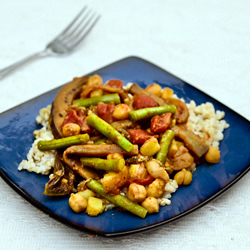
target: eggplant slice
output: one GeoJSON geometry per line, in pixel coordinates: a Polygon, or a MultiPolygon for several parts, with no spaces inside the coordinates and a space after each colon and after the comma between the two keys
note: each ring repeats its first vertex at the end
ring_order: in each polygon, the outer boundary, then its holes
{"type": "Polygon", "coordinates": [[[44,191],[44,194],[50,196],[62,196],[70,194],[74,187],[75,177],[75,176],[73,172],[67,165],[63,163],[60,156],[57,154],[55,159],[54,170],[52,178],[46,183],[44,191]]]}
{"type": "Polygon", "coordinates": [[[79,78],[75,78],[70,82],[62,87],[57,94],[53,102],[50,120],[50,124],[52,131],[53,134],[55,138],[59,138],[63,137],[62,130],[62,125],[63,123],[68,110],[76,96],[80,94],[82,87],[82,86],[86,84],[89,77],[88,76],[84,76],[79,78]]]}
{"type": "Polygon", "coordinates": [[[181,101],[180,99],[174,98],[168,98],[165,100],[166,104],[171,105],[175,105],[177,109],[177,110],[174,116],[175,119],[177,124],[181,124],[186,123],[189,117],[189,111],[187,106],[185,102],[181,101]]]}
{"type": "Polygon", "coordinates": [[[181,125],[179,126],[178,127],[177,125],[173,127],[173,131],[175,132],[175,136],[182,140],[187,148],[197,157],[200,158],[208,151],[209,147],[210,146],[197,135],[193,132],[189,130],[186,129],[186,127],[181,125]]]}

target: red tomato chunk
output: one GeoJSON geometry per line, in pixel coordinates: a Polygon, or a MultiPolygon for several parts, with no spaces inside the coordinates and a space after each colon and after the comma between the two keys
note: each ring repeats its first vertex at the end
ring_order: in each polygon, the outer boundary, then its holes
{"type": "Polygon", "coordinates": [[[112,79],[108,81],[105,85],[108,86],[115,88],[119,88],[122,89],[123,87],[123,81],[118,79],[112,79]]]}
{"type": "Polygon", "coordinates": [[[99,117],[106,121],[106,122],[111,123],[114,121],[113,116],[113,114],[115,106],[114,102],[112,102],[107,104],[103,103],[98,103],[97,108],[97,112],[99,117]]]}
{"type": "Polygon", "coordinates": [[[86,116],[82,110],[79,110],[77,111],[73,109],[70,109],[67,114],[63,123],[62,127],[67,124],[70,123],[74,123],[79,125],[81,129],[81,132],[85,133],[89,133],[90,132],[90,128],[86,120],[86,116]]]}
{"type": "Polygon", "coordinates": [[[153,137],[158,137],[157,135],[153,135],[142,129],[131,129],[128,131],[130,136],[130,141],[134,144],[142,144],[147,140],[153,137]]]}
{"type": "Polygon", "coordinates": [[[170,127],[171,123],[171,113],[166,113],[159,116],[159,115],[154,116],[151,120],[150,130],[154,133],[162,133],[167,129],[170,127]]]}
{"type": "Polygon", "coordinates": [[[149,107],[154,107],[158,106],[158,104],[154,99],[149,96],[142,94],[138,94],[134,96],[133,105],[134,109],[141,109],[149,107]]]}

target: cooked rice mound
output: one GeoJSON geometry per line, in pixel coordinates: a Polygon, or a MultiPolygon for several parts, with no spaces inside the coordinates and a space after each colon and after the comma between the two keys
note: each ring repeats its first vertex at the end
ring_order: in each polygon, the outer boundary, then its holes
{"type": "Polygon", "coordinates": [[[35,130],[33,134],[34,134],[35,139],[30,150],[29,151],[27,155],[27,160],[23,160],[18,166],[18,170],[26,170],[30,172],[34,172],[38,174],[42,174],[46,175],[50,173],[50,171],[54,165],[54,160],[55,158],[54,151],[46,151],[44,152],[39,150],[37,146],[38,141],[43,140],[50,140],[54,138],[54,137],[49,126],[49,118],[51,110],[51,105],[48,105],[47,107],[40,110],[39,114],[36,118],[36,122],[41,125],[42,125],[42,128],[38,130],[35,130]]]}
{"type": "Polygon", "coordinates": [[[198,105],[193,101],[186,105],[188,106],[190,115],[187,124],[188,129],[191,130],[202,138],[206,141],[207,141],[208,145],[211,146],[219,147],[219,141],[220,141],[224,138],[223,133],[224,129],[228,128],[230,126],[229,125],[225,120],[221,119],[225,117],[225,112],[219,110],[215,111],[214,105],[212,103],[208,102],[204,103],[205,104],[198,105]]]}

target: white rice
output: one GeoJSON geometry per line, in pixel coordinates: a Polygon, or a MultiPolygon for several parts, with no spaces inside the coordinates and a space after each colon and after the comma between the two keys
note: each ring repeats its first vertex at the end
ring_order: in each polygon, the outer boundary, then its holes
{"type": "Polygon", "coordinates": [[[225,120],[221,119],[225,117],[225,112],[221,111],[215,111],[214,105],[212,103],[208,102],[197,106],[195,102],[191,101],[187,106],[188,106],[190,114],[187,124],[188,129],[193,131],[194,133],[198,135],[206,141],[207,141],[208,145],[211,146],[219,147],[219,141],[220,141],[224,138],[223,133],[224,129],[228,128],[230,126],[229,125],[225,120]]]}
{"type": "Polygon", "coordinates": [[[38,141],[41,140],[50,140],[54,138],[48,123],[49,121],[49,117],[51,110],[51,105],[48,105],[47,107],[40,110],[39,114],[36,118],[37,123],[42,125],[42,128],[38,130],[35,130],[33,134],[34,134],[35,139],[30,150],[29,151],[27,155],[27,160],[23,160],[18,166],[18,170],[26,170],[30,172],[34,172],[38,174],[41,174],[48,175],[51,169],[54,165],[55,156],[54,151],[40,151],[37,146],[38,141]]]}
{"type": "Polygon", "coordinates": [[[158,202],[160,206],[170,205],[171,204],[171,200],[170,200],[172,196],[171,194],[177,191],[178,187],[178,185],[176,181],[171,179],[166,183],[164,190],[164,192],[161,198],[158,198],[158,202]]]}

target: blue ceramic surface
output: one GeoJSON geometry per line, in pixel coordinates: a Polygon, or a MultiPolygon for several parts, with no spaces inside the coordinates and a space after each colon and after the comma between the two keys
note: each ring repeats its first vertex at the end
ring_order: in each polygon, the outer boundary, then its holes
{"type": "Polygon", "coordinates": [[[250,168],[250,123],[241,116],[214,99],[185,82],[162,69],[142,59],[135,57],[128,57],[89,74],[97,73],[102,76],[104,82],[109,79],[114,78],[123,80],[125,83],[130,82],[135,82],[143,87],[154,82],[160,83],[163,87],[167,86],[172,88],[179,97],[183,97],[186,101],[195,100],[197,104],[203,103],[208,101],[213,103],[216,109],[226,112],[225,120],[231,125],[224,133],[224,140],[220,143],[221,155],[221,162],[212,166],[206,163],[198,167],[193,176],[193,180],[190,186],[180,188],[172,197],[170,206],[161,207],[159,213],[147,216],[144,220],[126,212],[112,210],[104,213],[97,217],[91,217],[85,214],[76,214],[72,212],[68,205],[68,197],[54,198],[43,195],[44,184],[48,181],[48,176],[43,176],[25,171],[18,172],[17,168],[19,163],[24,159],[32,144],[33,140],[33,130],[40,128],[35,122],[35,118],[38,114],[40,109],[52,103],[58,89],[53,90],[29,101],[0,115],[0,172],[3,179],[26,199],[34,205],[43,211],[62,222],[87,232],[108,236],[114,236],[137,232],[155,227],[177,219],[203,205],[225,191],[243,176],[250,168]]]}

